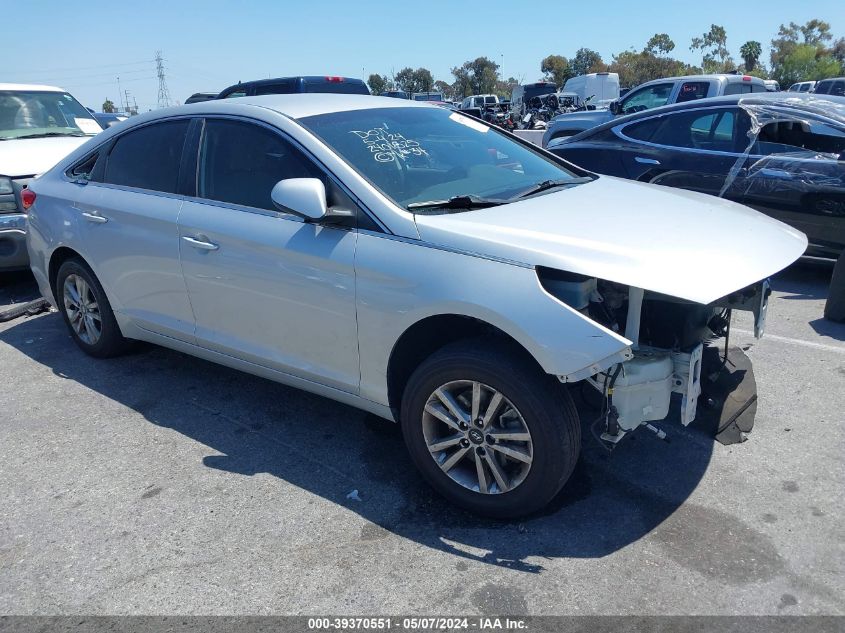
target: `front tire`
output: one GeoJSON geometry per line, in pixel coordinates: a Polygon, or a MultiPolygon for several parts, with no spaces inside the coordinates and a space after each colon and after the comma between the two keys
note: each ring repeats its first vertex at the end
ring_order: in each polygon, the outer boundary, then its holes
{"type": "Polygon", "coordinates": [[[413,462],[432,487],[454,504],[477,514],[502,519],[523,516],[541,509],[559,492],[573,471],[580,451],[580,423],[576,409],[567,391],[519,351],[497,341],[479,339],[455,343],[441,349],[421,364],[410,378],[402,399],[401,424],[404,438],[413,462]]]}
{"type": "Polygon", "coordinates": [[[73,258],[64,262],[59,269],[56,280],[56,300],[58,307],[74,341],[87,354],[94,357],[105,358],[116,356],[126,352],[131,346],[130,341],[122,336],[109,302],[101,285],[92,271],[81,259],[73,258]]]}

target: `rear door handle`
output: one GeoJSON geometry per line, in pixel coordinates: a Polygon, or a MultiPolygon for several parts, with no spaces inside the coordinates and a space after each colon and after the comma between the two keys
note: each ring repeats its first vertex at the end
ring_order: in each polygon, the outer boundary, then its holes
{"type": "Polygon", "coordinates": [[[94,213],[84,212],[83,211],[82,215],[88,222],[104,224],[104,223],[108,222],[108,218],[102,216],[94,213]]]}
{"type": "Polygon", "coordinates": [[[655,159],[642,157],[638,156],[635,156],[634,159],[637,163],[649,165],[660,165],[659,161],[655,159]]]}
{"type": "Polygon", "coordinates": [[[182,239],[191,246],[195,248],[200,250],[213,251],[218,249],[219,245],[214,243],[197,239],[187,236],[183,236],[182,239]]]}

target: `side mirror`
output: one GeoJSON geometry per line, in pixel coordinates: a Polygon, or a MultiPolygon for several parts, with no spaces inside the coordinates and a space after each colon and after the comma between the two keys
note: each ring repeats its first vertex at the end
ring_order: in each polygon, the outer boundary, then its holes
{"type": "Polygon", "coordinates": [[[273,188],[271,192],[271,199],[274,205],[281,211],[294,214],[304,218],[307,222],[316,222],[324,218],[328,212],[325,187],[322,181],[316,178],[292,178],[279,181],[273,188]]]}
{"type": "Polygon", "coordinates": [[[609,103],[609,108],[610,112],[615,115],[618,115],[622,113],[622,106],[620,100],[615,100],[609,103]]]}

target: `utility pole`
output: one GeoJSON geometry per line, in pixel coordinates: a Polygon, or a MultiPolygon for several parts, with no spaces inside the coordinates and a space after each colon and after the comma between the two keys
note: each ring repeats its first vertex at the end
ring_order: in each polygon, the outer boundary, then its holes
{"type": "Polygon", "coordinates": [[[170,97],[166,82],[163,63],[162,53],[159,49],[156,53],[155,59],[157,66],[158,88],[157,108],[169,107],[171,103],[170,97]]]}
{"type": "Polygon", "coordinates": [[[124,90],[125,104],[126,104],[125,113],[128,115],[132,115],[132,110],[130,104],[130,93],[128,90],[124,90]]]}
{"type": "Polygon", "coordinates": [[[123,102],[123,93],[120,86],[120,82],[119,77],[117,77],[118,97],[120,101],[120,109],[124,110],[125,112],[125,108],[123,102]]]}

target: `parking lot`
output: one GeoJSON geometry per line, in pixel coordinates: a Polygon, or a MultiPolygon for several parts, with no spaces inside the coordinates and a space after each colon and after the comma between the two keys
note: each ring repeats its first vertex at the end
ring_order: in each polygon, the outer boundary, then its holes
{"type": "MultiPolygon", "coordinates": [[[[609,455],[585,432],[583,455],[573,478],[546,513],[520,522],[496,522],[468,516],[439,499],[413,470],[397,427],[340,404],[161,348],[145,347],[123,358],[98,362],[76,348],[56,311],[0,324],[0,359],[4,383],[0,399],[0,611],[6,614],[370,614],[374,613],[641,614],[845,614],[845,547],[843,447],[845,412],[845,327],[821,319],[829,271],[798,264],[775,278],[766,338],[754,340],[749,319],[735,317],[732,337],[754,361],[760,400],[755,428],[748,442],[723,447],[700,429],[665,426],[670,444],[641,430],[609,455]]],[[[35,294],[27,276],[3,277],[0,308],[35,294]]]]}

